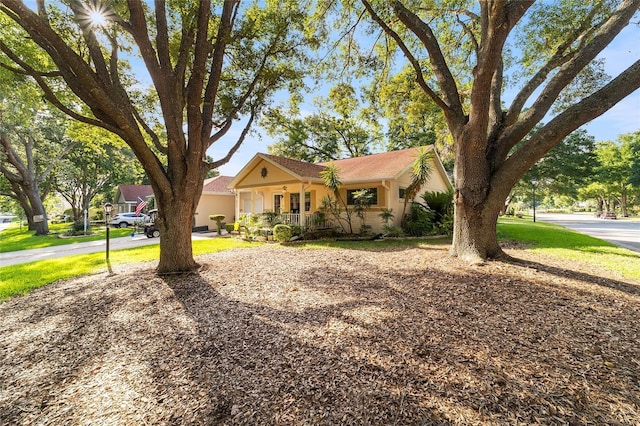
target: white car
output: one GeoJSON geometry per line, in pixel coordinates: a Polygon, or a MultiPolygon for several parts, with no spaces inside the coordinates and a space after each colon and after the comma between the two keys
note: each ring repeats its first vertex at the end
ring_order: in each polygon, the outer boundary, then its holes
{"type": "Polygon", "coordinates": [[[109,223],[112,226],[116,226],[120,228],[123,228],[134,225],[141,225],[145,223],[150,221],[150,217],[144,214],[141,214],[137,217],[135,213],[118,213],[112,217],[109,223]]]}

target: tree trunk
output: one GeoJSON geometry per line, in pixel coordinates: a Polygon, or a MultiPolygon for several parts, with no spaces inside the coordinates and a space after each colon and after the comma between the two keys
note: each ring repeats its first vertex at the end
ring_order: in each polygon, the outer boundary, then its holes
{"type": "Polygon", "coordinates": [[[28,224],[28,230],[35,231],[35,235],[46,235],[49,233],[48,222],[44,205],[37,187],[34,188],[35,183],[20,184],[12,185],[14,188],[14,192],[19,195],[18,200],[25,213],[28,224]],[[36,221],[34,216],[42,216],[42,221],[36,221]]]}
{"type": "Polygon", "coordinates": [[[498,243],[496,231],[498,212],[491,212],[483,205],[477,206],[456,202],[454,216],[454,228],[451,254],[458,257],[467,262],[474,264],[480,264],[484,262],[484,259],[501,257],[503,253],[498,243]]]}
{"type": "Polygon", "coordinates": [[[473,264],[482,264],[486,258],[496,258],[502,256],[503,252],[498,244],[496,230],[499,213],[503,209],[512,184],[503,180],[496,182],[492,181],[491,169],[484,155],[484,141],[478,140],[478,136],[484,132],[468,124],[462,133],[456,138],[456,155],[454,205],[454,227],[451,254],[473,264]]]}
{"type": "Polygon", "coordinates": [[[154,189],[158,199],[158,205],[162,208],[158,209],[158,216],[156,223],[160,231],[160,257],[157,269],[158,274],[189,272],[197,270],[200,266],[193,258],[192,243],[192,223],[197,203],[200,197],[201,187],[198,193],[197,186],[190,188],[186,185],[182,185],[169,194],[159,193],[154,189]]]}

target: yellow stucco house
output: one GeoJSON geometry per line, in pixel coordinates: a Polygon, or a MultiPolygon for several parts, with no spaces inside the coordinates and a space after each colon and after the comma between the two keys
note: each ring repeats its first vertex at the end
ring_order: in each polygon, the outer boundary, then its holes
{"type": "MultiPolygon", "coordinates": [[[[297,224],[305,228],[313,227],[323,198],[330,194],[321,177],[321,171],[325,170],[327,163],[314,164],[267,154],[258,153],[248,163],[231,181],[227,187],[236,192],[235,203],[235,218],[270,211],[280,214],[283,222],[297,224]]],[[[404,202],[404,191],[412,180],[412,165],[418,154],[418,147],[348,159],[337,160],[332,162],[338,169],[342,183],[341,195],[348,203],[352,202],[354,192],[367,188],[373,195],[373,203],[367,215],[367,223],[375,233],[382,229],[382,222],[378,215],[384,208],[393,209],[395,216],[394,225],[398,226],[404,202]]],[[[452,186],[438,156],[434,154],[432,175],[419,192],[432,191],[444,192],[449,190],[452,186]]],[[[431,145],[427,149],[434,150],[431,145]]]]}
{"type": "Polygon", "coordinates": [[[220,214],[225,215],[225,223],[232,223],[236,220],[235,207],[235,193],[227,187],[234,177],[229,176],[217,176],[205,180],[203,186],[203,190],[195,212],[193,226],[197,228],[206,226],[210,229],[216,229],[216,224],[213,220],[209,219],[209,215],[220,214]]]}

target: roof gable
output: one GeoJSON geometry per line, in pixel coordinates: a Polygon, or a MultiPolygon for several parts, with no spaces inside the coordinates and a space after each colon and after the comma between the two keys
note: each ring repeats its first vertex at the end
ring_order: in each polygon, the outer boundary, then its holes
{"type": "Polygon", "coordinates": [[[302,161],[261,153],[257,153],[228,184],[229,188],[238,188],[243,186],[255,184],[259,180],[263,180],[264,183],[271,184],[275,181],[286,179],[288,181],[295,179],[301,181],[321,181],[320,172],[327,167],[302,161]],[[275,173],[268,171],[272,167],[277,169],[275,173]],[[266,168],[264,176],[262,174],[262,168],[266,168]]]}
{"type": "Polygon", "coordinates": [[[137,202],[139,198],[144,199],[149,196],[153,196],[153,191],[151,185],[126,185],[122,184],[124,185],[119,185],[117,191],[121,194],[121,198],[128,202],[137,202]]]}
{"type": "Polygon", "coordinates": [[[326,166],[317,164],[309,163],[308,162],[281,157],[268,154],[259,154],[265,159],[282,167],[302,179],[308,178],[309,179],[320,179],[321,177],[320,172],[327,168],[326,166]]]}

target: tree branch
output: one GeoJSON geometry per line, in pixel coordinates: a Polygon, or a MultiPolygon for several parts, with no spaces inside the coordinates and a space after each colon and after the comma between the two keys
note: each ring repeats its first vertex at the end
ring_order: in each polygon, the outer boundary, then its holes
{"type": "Polygon", "coordinates": [[[627,96],[640,88],[640,59],[602,88],[568,108],[550,121],[533,135],[530,139],[504,162],[500,172],[496,173],[495,181],[499,181],[513,175],[521,176],[561,140],[581,126],[603,114],[627,96]]]}
{"type": "Polygon", "coordinates": [[[424,78],[421,64],[413,55],[400,36],[387,25],[384,21],[375,11],[371,5],[367,0],[361,0],[372,19],[394,40],[410,63],[414,69],[416,76],[416,80],[418,84],[423,90],[443,111],[446,115],[449,110],[450,113],[450,105],[438,95],[435,92],[427,83],[424,78]]]}
{"type": "Polygon", "coordinates": [[[504,146],[501,146],[501,155],[506,156],[509,150],[531,130],[548,112],[560,93],[574,78],[586,66],[612,41],[627,24],[640,7],[640,0],[623,0],[616,12],[612,15],[588,44],[569,61],[562,66],[542,91],[533,104],[522,116],[519,120],[506,130],[502,136],[504,146]]]}
{"type": "Polygon", "coordinates": [[[405,7],[400,1],[394,1],[393,6],[395,13],[406,27],[415,34],[427,50],[429,54],[430,64],[435,76],[438,81],[446,107],[444,108],[439,105],[451,123],[461,124],[466,120],[455,80],[449,69],[448,65],[436,38],[428,24],[423,21],[416,15],[405,7]]]}
{"type": "Polygon", "coordinates": [[[208,164],[209,170],[215,169],[227,163],[232,157],[242,144],[248,133],[251,128],[253,122],[256,117],[257,113],[256,109],[252,107],[250,117],[247,123],[243,129],[240,136],[236,142],[233,146],[228,152],[226,156],[219,160],[208,164]]]}
{"type": "Polygon", "coordinates": [[[532,94],[547,78],[552,71],[573,59],[583,45],[583,43],[576,49],[569,50],[575,41],[581,38],[584,39],[590,33],[601,27],[606,21],[601,22],[593,28],[590,29],[590,19],[601,9],[602,3],[600,3],[590,11],[590,13],[586,19],[582,21],[581,25],[573,31],[569,37],[559,46],[551,57],[520,90],[515,97],[505,117],[505,125],[511,125],[516,122],[526,102],[532,94]]]}

